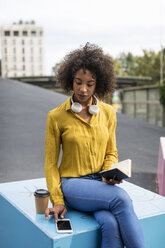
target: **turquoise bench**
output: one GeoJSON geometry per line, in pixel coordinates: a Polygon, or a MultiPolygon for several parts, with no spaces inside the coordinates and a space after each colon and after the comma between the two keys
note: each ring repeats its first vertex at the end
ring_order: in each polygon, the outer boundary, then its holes
{"type": "MultiPolygon", "coordinates": [[[[101,234],[97,223],[91,214],[89,214],[69,209],[66,217],[71,219],[74,232],[71,234],[57,234],[53,218],[52,216],[48,222],[43,215],[37,215],[35,212],[35,205],[33,193],[37,188],[46,188],[46,183],[44,178],[39,179],[29,180],[14,182],[0,184],[0,247],[3,248],[100,248],[101,234]]],[[[124,188],[129,194],[133,201],[134,207],[143,229],[147,248],[165,248],[165,197],[159,195],[127,182],[124,182],[120,187],[124,188]]]]}

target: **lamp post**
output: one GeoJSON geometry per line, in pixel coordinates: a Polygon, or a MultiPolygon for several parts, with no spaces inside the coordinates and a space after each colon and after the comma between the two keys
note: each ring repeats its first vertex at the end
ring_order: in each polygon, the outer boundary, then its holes
{"type": "Polygon", "coordinates": [[[163,10],[163,2],[164,1],[160,0],[160,49],[161,47],[160,52],[160,85],[163,85],[163,52],[162,37],[162,26],[163,12],[162,14],[163,10]]]}
{"type": "Polygon", "coordinates": [[[163,85],[163,46],[161,46],[160,57],[160,85],[163,85]]]}

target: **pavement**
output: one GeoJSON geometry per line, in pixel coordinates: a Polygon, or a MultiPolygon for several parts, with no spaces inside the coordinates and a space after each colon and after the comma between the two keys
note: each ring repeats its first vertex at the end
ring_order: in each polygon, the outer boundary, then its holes
{"type": "MultiPolygon", "coordinates": [[[[46,120],[48,111],[56,107],[65,101],[68,97],[68,96],[35,86],[30,85],[12,80],[0,78],[0,183],[14,181],[38,178],[44,177],[44,157],[46,120]]],[[[145,121],[137,119],[118,113],[117,116],[118,121],[116,133],[117,135],[117,145],[119,157],[119,161],[130,158],[133,162],[133,171],[132,176],[128,181],[132,182],[142,187],[150,190],[156,193],[156,185],[155,181],[157,170],[158,153],[159,149],[160,137],[165,136],[165,128],[146,123],[145,121]]]]}

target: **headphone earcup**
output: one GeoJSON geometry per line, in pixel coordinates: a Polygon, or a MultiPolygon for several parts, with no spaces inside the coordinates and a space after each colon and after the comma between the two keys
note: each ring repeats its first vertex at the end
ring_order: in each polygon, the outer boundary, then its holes
{"type": "MultiPolygon", "coordinates": [[[[76,113],[80,113],[82,110],[82,105],[80,103],[76,102],[73,101],[73,95],[71,98],[71,104],[72,102],[71,107],[72,111],[76,113]]],[[[98,102],[98,101],[95,95],[92,96],[94,97],[96,101],[96,105],[91,105],[88,109],[88,111],[91,115],[95,115],[99,113],[99,107],[97,106],[98,102]]]]}
{"type": "Polygon", "coordinates": [[[95,115],[99,113],[99,107],[96,105],[91,105],[88,110],[91,115],[95,115]]]}
{"type": "Polygon", "coordinates": [[[72,111],[76,113],[77,113],[81,112],[82,108],[82,105],[81,104],[77,102],[73,102],[71,106],[72,111]]]}

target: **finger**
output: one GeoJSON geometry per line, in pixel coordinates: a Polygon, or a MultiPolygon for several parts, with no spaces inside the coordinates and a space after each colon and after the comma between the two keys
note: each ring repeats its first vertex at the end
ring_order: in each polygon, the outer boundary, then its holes
{"type": "Polygon", "coordinates": [[[115,183],[113,179],[109,179],[108,183],[111,185],[114,185],[115,183]]]}
{"type": "Polygon", "coordinates": [[[46,208],[45,213],[45,217],[48,221],[49,217],[49,208],[46,208]]]}
{"type": "Polygon", "coordinates": [[[102,178],[102,181],[105,182],[106,182],[106,180],[103,176],[102,178]]]}
{"type": "Polygon", "coordinates": [[[112,181],[110,181],[111,186],[112,185],[119,184],[120,182],[120,181],[112,179],[112,181]]]}
{"type": "Polygon", "coordinates": [[[104,182],[108,184],[109,184],[109,179],[107,179],[103,177],[103,182],[104,182]]]}
{"type": "Polygon", "coordinates": [[[114,179],[114,184],[119,184],[120,182],[121,181],[115,180],[114,179]]]}
{"type": "Polygon", "coordinates": [[[65,207],[61,214],[61,218],[64,218],[67,212],[67,209],[65,207]]]}
{"type": "Polygon", "coordinates": [[[55,213],[54,216],[56,224],[58,221],[58,213],[55,213]]]}
{"type": "Polygon", "coordinates": [[[115,180],[115,183],[118,184],[122,183],[123,181],[124,180],[117,181],[119,180],[115,180]]]}

